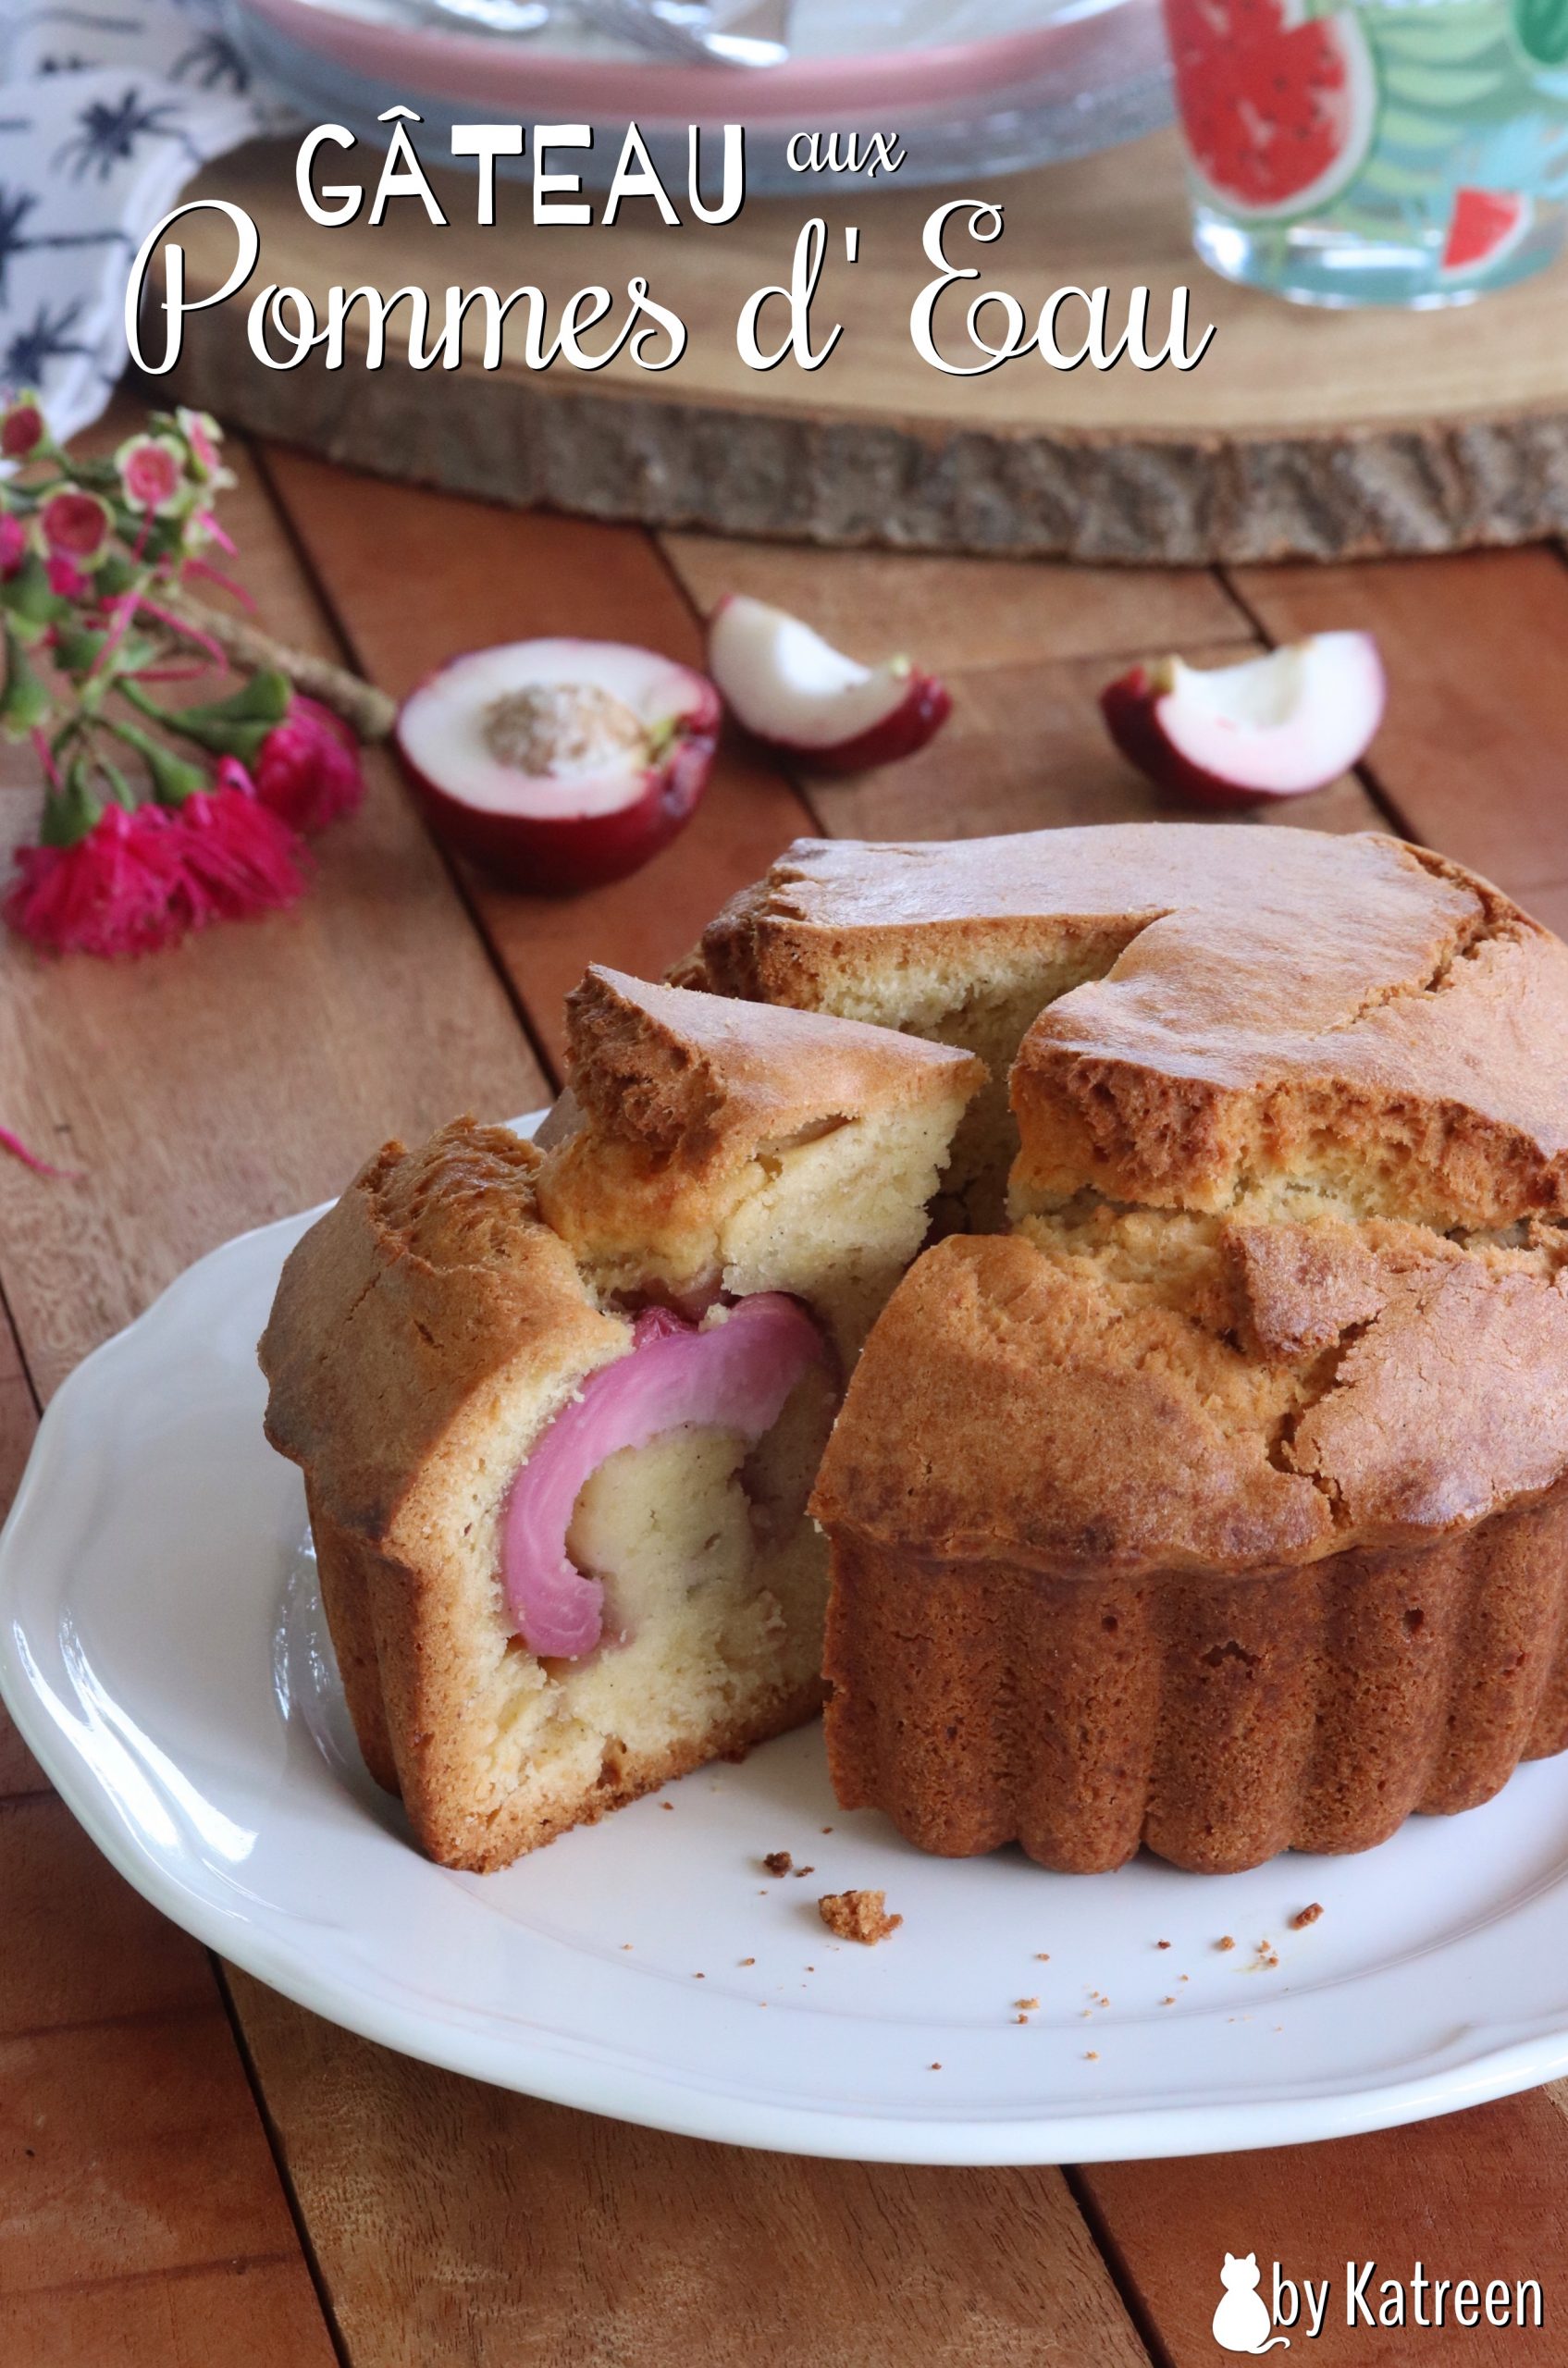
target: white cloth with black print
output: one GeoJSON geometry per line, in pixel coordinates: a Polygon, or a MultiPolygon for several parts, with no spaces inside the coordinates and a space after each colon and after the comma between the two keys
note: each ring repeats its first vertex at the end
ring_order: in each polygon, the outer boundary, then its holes
{"type": "Polygon", "coordinates": [[[224,28],[218,0],[0,0],[0,392],[37,389],[56,435],[71,436],[99,415],[125,365],[124,294],[131,257],[147,233],[173,206],[199,166],[263,130],[280,128],[292,117],[276,97],[254,87],[247,62],[224,28]]]}

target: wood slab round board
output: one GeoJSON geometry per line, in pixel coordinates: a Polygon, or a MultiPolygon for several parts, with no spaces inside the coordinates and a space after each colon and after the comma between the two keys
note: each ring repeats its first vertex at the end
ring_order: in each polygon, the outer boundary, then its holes
{"type": "MultiPolygon", "coordinates": [[[[613,518],[840,545],[1176,563],[1420,552],[1522,542],[1568,530],[1568,269],[1559,268],[1474,307],[1423,313],[1301,309],[1219,282],[1191,255],[1176,144],[1163,136],[1090,160],[956,191],[879,187],[852,201],[821,199],[804,175],[797,201],[749,201],[732,225],[665,228],[637,201],[613,228],[535,229],[525,183],[500,183],[496,226],[475,227],[474,181],[434,175],[451,221],[441,228],[403,200],[378,228],[313,227],[294,196],[291,145],[262,142],[207,169],[186,195],[229,198],[250,211],[263,240],[256,281],[300,286],[321,306],[328,286],[541,286],[552,306],[593,281],[620,293],[635,272],[688,324],[688,349],[673,370],[651,376],[623,356],[601,372],[526,369],[511,333],[499,368],[411,371],[394,339],[382,369],[264,368],[247,347],[245,300],[191,314],[174,383],[181,399],[345,462],[464,492],[613,518]],[[1056,286],[1111,287],[1113,336],[1134,284],[1151,286],[1151,345],[1163,342],[1173,286],[1189,283],[1195,327],[1216,324],[1211,350],[1192,371],[1054,370],[1031,354],[982,377],[947,376],[919,357],[909,339],[909,307],[932,274],[920,236],[932,207],[960,193],[1000,203],[1006,229],[988,248],[950,239],[948,257],[986,266],[980,285],[1011,289],[1031,320],[1056,286]],[[816,209],[830,224],[817,329],[844,320],[841,344],[821,370],[748,371],[735,353],[735,322],[753,289],[786,278],[797,228],[816,209]],[[844,230],[859,228],[859,259],[846,263],[844,230]]],[[[233,260],[232,231],[211,212],[185,223],[190,294],[219,287],[233,260]]]]}

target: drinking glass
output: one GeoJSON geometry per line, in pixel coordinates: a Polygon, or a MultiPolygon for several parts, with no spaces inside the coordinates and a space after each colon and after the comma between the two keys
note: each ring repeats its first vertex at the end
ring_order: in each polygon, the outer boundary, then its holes
{"type": "Polygon", "coordinates": [[[1427,306],[1463,302],[1529,275],[1558,257],[1568,228],[1568,0],[1362,0],[1332,7],[1320,0],[1163,0],[1192,192],[1195,249],[1217,273],[1305,302],[1427,306]]]}

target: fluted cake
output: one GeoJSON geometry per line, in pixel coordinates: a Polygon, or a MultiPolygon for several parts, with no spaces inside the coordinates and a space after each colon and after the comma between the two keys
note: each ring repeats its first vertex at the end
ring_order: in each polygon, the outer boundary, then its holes
{"type": "Polygon", "coordinates": [[[905,1278],[870,1338],[830,1443],[812,1508],[833,1538],[828,1750],[841,1800],[880,1806],[922,1847],[960,1855],[1014,1840],[1048,1867],[1114,1868],[1143,1844],[1181,1866],[1213,1871],[1252,1865],[1281,1849],[1358,1850],[1384,1839],[1412,1809],[1458,1810],[1490,1796],[1520,1760],[1568,1744],[1568,950],[1483,882],[1385,838],[1180,827],[1050,834],[1056,923],[1081,957],[1092,928],[1105,959],[1031,1021],[1012,1067],[1011,1231],[938,1244],[905,1278]]]}
{"type": "Polygon", "coordinates": [[[718,918],[664,987],[593,969],[569,1002],[571,1088],[535,1147],[463,1120],[414,1153],[388,1144],[290,1258],[263,1348],[273,1442],[302,1466],[328,1615],[364,1757],[438,1858],[488,1868],[681,1771],[812,1716],[828,1679],[827,1754],[841,1801],[882,1808],[921,1847],[962,1855],[1012,1841],[1053,1868],[1112,1868],[1143,1844],[1185,1868],[1237,1869],[1287,1848],[1362,1849],[1416,1810],[1463,1809],[1568,1735],[1568,950],[1483,881],[1397,840],[1232,825],[1129,825],[914,846],[801,841],[718,918]]]}

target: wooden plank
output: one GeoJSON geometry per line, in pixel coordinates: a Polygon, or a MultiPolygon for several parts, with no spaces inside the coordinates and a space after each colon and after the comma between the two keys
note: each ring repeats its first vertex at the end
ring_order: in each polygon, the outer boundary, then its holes
{"type": "Polygon", "coordinates": [[[135,2271],[169,2271],[241,2259],[297,2260],[293,2229],[225,2016],[209,1988],[209,2006],[0,2040],[0,2292],[11,2294],[135,2271]]]}
{"type": "Polygon", "coordinates": [[[1223,2252],[1255,2251],[1268,2292],[1276,2259],[1287,2277],[1332,2280],[1331,2305],[1320,2337],[1304,2342],[1302,2325],[1292,2335],[1292,2357],[1305,2350],[1315,2364],[1377,2360],[1382,2368],[1426,2368],[1439,2361],[1488,2368],[1562,2359],[1562,2298],[1568,2282],[1568,2230],[1561,2207],[1568,2160],[1568,2126],[1545,2092],[1537,2091],[1442,2119],[1334,2144],[1186,2161],[1096,2166],[1077,2175],[1103,2220],[1131,2287],[1158,2326],[1173,2368],[1206,2368],[1219,2355],[1211,2331],[1223,2252]],[[1430,2277],[1541,2281],[1544,2297],[1543,2329],[1380,2327],[1346,2324],[1345,2263],[1376,2261],[1372,2292],[1383,2277],[1409,2280],[1417,2259],[1430,2277]]]}
{"type": "Polygon", "coordinates": [[[203,1949],[145,1903],[111,1868],[60,1802],[48,1794],[0,1805],[0,1899],[4,1900],[6,1942],[0,1953],[0,2038],[141,2014],[212,2009],[215,1995],[210,1966],[203,1949]]]}
{"type": "Polygon", "coordinates": [[[809,2161],[680,2140],[558,2109],[426,2069],[340,2033],[239,1975],[237,1995],[355,2368],[508,2368],[525,2359],[532,2368],[745,2368],[769,2359],[828,2368],[873,2368],[911,2358],[972,2368],[1024,2368],[1047,2360],[1139,2368],[1146,2358],[1057,2172],[941,2172],[809,2161]]]}
{"type": "MultiPolygon", "coordinates": [[[[648,537],[632,529],[574,523],[382,484],[278,450],[268,456],[273,481],[325,585],[340,626],[366,672],[400,697],[434,666],[466,648],[549,635],[641,641],[687,664],[702,665],[702,631],[648,537]],[[418,596],[395,557],[406,552],[418,596]]],[[[793,837],[816,827],[807,808],[767,765],[736,746],[722,749],[702,805],[678,841],[633,878],[577,897],[530,898],[466,879],[473,907],[527,1012],[538,1042],[560,1046],[562,1000],[593,957],[655,979],[690,946],[711,914],[737,888],[759,875],[793,837]]]]}
{"type": "Polygon", "coordinates": [[[1368,759],[1377,781],[1408,832],[1478,870],[1537,910],[1568,882],[1568,800],[1562,794],[1562,750],[1568,744],[1568,569],[1549,549],[1382,564],[1377,566],[1245,570],[1234,576],[1235,588],[1274,642],[1339,626],[1370,630],[1377,635],[1391,683],[1389,712],[1368,759]]]}
{"type": "Polygon", "coordinates": [[[242,2261],[210,2269],[0,2298],[0,2356],[22,2368],[334,2368],[335,2354],[308,2280],[294,2263],[242,2261]]]}
{"type": "Polygon", "coordinates": [[[860,551],[834,554],[756,541],[670,532],[659,539],[700,614],[709,615],[726,593],[746,593],[806,618],[834,645],[858,649],[870,639],[870,659],[902,651],[919,664],[945,672],[1080,658],[1135,658],[1252,635],[1248,621],[1216,577],[1204,571],[1112,568],[860,551]]]}
{"type": "MultiPolygon", "coordinates": [[[[1099,712],[1096,696],[1117,665],[1103,659],[991,667],[953,675],[954,712],[938,738],[912,758],[840,782],[813,784],[812,798],[832,834],[884,839],[957,837],[1061,826],[1149,820],[1208,823],[1222,820],[1344,831],[1387,828],[1387,822],[1359,783],[1349,776],[1309,797],[1227,813],[1194,807],[1155,790],[1111,746],[1099,712]]],[[[1200,663],[1226,663],[1255,652],[1253,643],[1210,648],[1187,644],[1188,654],[1200,663]]]]}
{"type": "MultiPolygon", "coordinates": [[[[726,591],[744,591],[803,616],[837,645],[870,662],[900,648],[948,684],[954,712],[937,738],[915,758],[844,780],[811,779],[808,794],[825,828],[834,835],[879,838],[960,837],[1070,824],[1216,818],[1160,795],[1118,755],[1107,737],[1096,701],[1105,683],[1138,659],[1175,648],[1199,664],[1231,663],[1260,647],[1245,618],[1208,574],[1076,569],[1047,564],[838,554],[833,560],[770,546],[673,535],[664,545],[696,607],[707,614],[726,591]]],[[[1306,799],[1253,810],[1253,819],[1341,831],[1386,827],[1386,821],[1357,782],[1348,778],[1306,799]]]]}
{"type": "MultiPolygon", "coordinates": [[[[87,1171],[76,1183],[6,1169],[0,1276],[36,1387],[45,1398],[88,1349],[126,1322],[190,1260],[239,1228],[292,1211],[338,1190],[388,1133],[421,1134],[466,1105],[496,1118],[548,1099],[546,1082],[518,1032],[502,990],[383,754],[376,756],[364,810],[318,842],[317,878],[298,911],[256,923],[212,929],[174,954],[131,965],[48,964],[12,939],[0,951],[7,1024],[0,1039],[0,1111],[20,1134],[87,1171]]],[[[324,650],[335,646],[261,486],[241,452],[241,483],[227,505],[247,580],[269,625],[284,638],[324,650]]],[[[30,827],[37,786],[8,793],[11,835],[30,827]]]]}
{"type": "MultiPolygon", "coordinates": [[[[8,1314],[0,1302],[0,1524],[9,1511],[36,1429],[36,1411],[8,1314]]],[[[0,1799],[46,1790],[46,1779],[23,1744],[4,1708],[0,1705],[0,1799]]]]}

